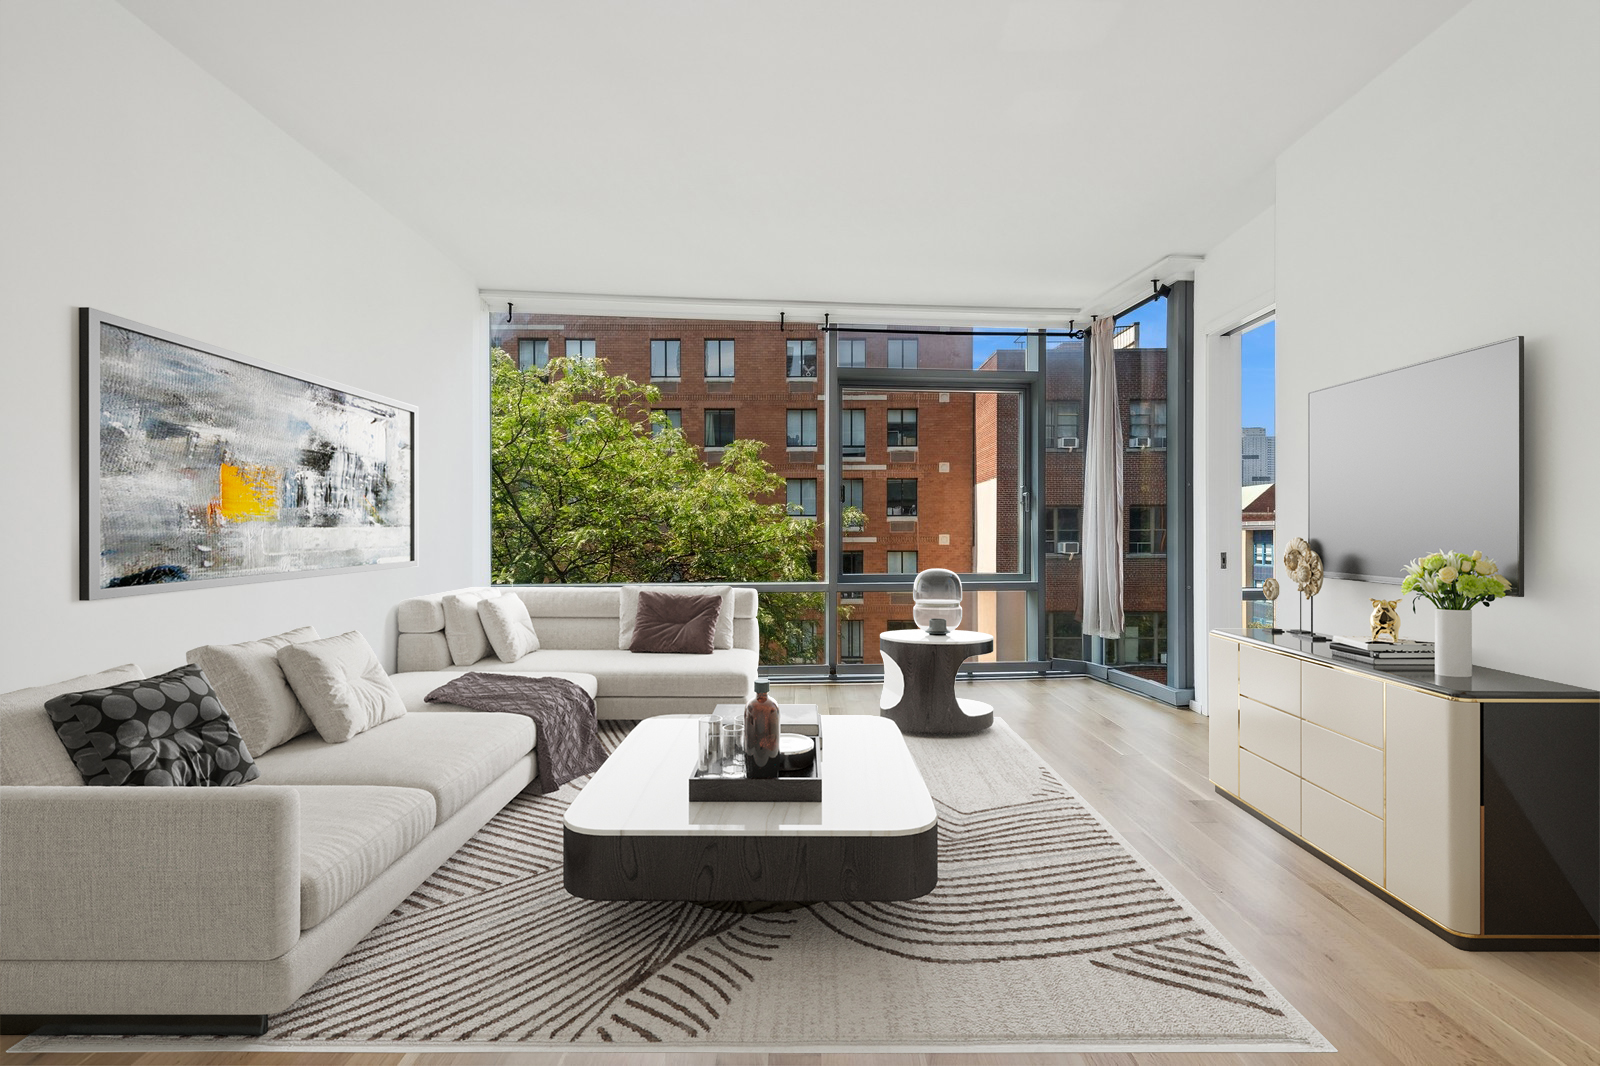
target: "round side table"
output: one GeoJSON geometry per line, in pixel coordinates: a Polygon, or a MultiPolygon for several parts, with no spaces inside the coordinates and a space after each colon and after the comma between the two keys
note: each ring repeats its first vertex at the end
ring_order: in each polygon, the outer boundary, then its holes
{"type": "Polygon", "coordinates": [[[879,639],[885,677],[880,703],[881,715],[895,721],[903,733],[946,735],[978,733],[992,726],[994,709],[987,703],[955,697],[954,684],[961,665],[968,657],[993,651],[995,642],[991,635],[973,631],[953,630],[942,636],[931,636],[920,628],[881,632],[879,639]]]}

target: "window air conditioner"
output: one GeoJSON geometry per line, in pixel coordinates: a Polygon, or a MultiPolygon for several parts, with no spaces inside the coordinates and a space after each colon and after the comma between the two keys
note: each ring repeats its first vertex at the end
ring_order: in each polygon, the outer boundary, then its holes
{"type": "Polygon", "coordinates": [[[1148,437],[1136,437],[1129,440],[1129,447],[1136,449],[1149,449],[1152,445],[1152,438],[1148,437]]]}
{"type": "Polygon", "coordinates": [[[1079,439],[1073,436],[1055,438],[1054,445],[1057,449],[1066,450],[1077,450],[1079,446],[1079,439]]]}
{"type": "Polygon", "coordinates": [[[1056,554],[1066,555],[1070,556],[1078,554],[1080,550],[1080,544],[1076,541],[1067,541],[1063,540],[1054,542],[1054,549],[1056,554]]]}

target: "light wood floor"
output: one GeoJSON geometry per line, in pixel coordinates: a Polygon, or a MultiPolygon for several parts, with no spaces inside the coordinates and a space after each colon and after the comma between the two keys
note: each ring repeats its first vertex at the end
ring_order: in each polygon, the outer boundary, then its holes
{"type": "MultiPolygon", "coordinates": [[[[36,1063],[284,1064],[305,1062],[321,1066],[524,1066],[581,1063],[585,1066],[705,1066],[748,1063],[769,1066],[850,1066],[882,1062],[897,1066],[1093,1064],[1097,1066],[1207,1066],[1303,1063],[1319,1066],[1383,1066],[1387,1064],[1498,1064],[1517,1066],[1600,1064],[1600,955],[1593,953],[1467,953],[1450,947],[1318,860],[1217,796],[1207,780],[1207,720],[1086,679],[961,682],[959,690],[987,702],[1199,909],[1339,1050],[1335,1055],[1230,1054],[972,1055],[745,1055],[546,1053],[147,1055],[7,1055],[2,1066],[36,1063]]],[[[815,702],[831,713],[874,713],[878,687],[867,685],[780,686],[774,693],[781,702],[815,702]]]]}

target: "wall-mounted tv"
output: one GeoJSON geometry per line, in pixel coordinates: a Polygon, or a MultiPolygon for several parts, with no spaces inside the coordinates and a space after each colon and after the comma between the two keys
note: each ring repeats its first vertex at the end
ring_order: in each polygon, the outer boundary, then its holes
{"type": "Polygon", "coordinates": [[[1522,595],[1522,337],[1513,338],[1317,391],[1309,394],[1309,538],[1322,555],[1327,577],[1398,583],[1409,560],[1436,550],[1480,551],[1497,561],[1516,595],[1522,595]]]}

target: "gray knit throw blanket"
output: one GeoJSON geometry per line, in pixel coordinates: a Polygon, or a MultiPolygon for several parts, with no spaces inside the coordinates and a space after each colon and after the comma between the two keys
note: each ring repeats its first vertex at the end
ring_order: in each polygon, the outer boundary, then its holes
{"type": "Polygon", "coordinates": [[[469,672],[428,693],[424,700],[433,703],[450,703],[481,711],[515,713],[530,717],[536,725],[536,760],[538,776],[529,789],[545,795],[580,776],[596,771],[607,757],[598,737],[596,709],[592,698],[578,685],[562,678],[521,676],[491,672],[469,672]]]}

